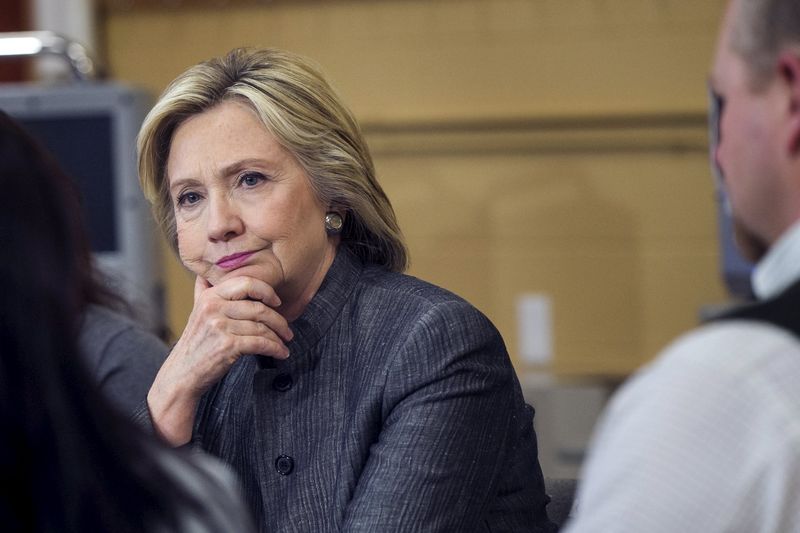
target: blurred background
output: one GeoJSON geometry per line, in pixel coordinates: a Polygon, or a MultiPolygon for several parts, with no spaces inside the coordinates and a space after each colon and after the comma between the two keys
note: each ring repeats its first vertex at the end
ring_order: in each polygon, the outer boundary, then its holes
{"type": "MultiPolygon", "coordinates": [[[[120,84],[151,102],[176,75],[194,63],[242,45],[280,47],[303,54],[318,63],[360,120],[373,152],[378,175],[394,205],[411,250],[411,274],[453,290],[481,309],[501,330],[529,398],[536,406],[543,467],[552,476],[575,476],[593,422],[611,390],[681,332],[695,325],[704,311],[732,298],[723,281],[717,200],[707,156],[706,77],[725,0],[230,0],[2,0],[0,31],[52,30],[81,42],[95,55],[101,79],[120,84]]],[[[156,251],[159,318],[173,335],[181,331],[192,304],[192,280],[150,226],[156,251]]],[[[38,59],[0,60],[0,92],[56,86],[85,87],[92,83],[72,81],[63,65],[45,65],[38,59]]],[[[118,156],[133,161],[135,148],[128,140],[118,156]]],[[[136,184],[135,167],[120,179],[136,184]]]]}

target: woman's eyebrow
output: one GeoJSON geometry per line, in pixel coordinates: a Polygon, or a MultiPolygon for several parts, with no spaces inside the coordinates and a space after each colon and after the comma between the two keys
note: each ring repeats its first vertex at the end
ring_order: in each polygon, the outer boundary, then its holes
{"type": "Polygon", "coordinates": [[[171,194],[176,190],[188,185],[196,185],[200,183],[198,179],[192,178],[181,178],[169,184],[169,190],[171,194]]]}
{"type": "Polygon", "coordinates": [[[249,158],[247,159],[240,160],[221,168],[220,172],[220,176],[228,176],[236,173],[245,168],[254,166],[263,167],[269,166],[267,161],[259,158],[249,158]]]}

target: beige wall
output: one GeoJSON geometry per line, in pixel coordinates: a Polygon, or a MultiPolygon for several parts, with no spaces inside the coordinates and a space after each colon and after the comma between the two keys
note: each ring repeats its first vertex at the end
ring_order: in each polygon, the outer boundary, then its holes
{"type": "MultiPolygon", "coordinates": [[[[380,176],[396,208],[412,252],[412,273],[455,291],[473,302],[498,325],[519,368],[527,367],[517,356],[516,297],[523,292],[544,293],[553,300],[555,371],[564,374],[625,374],[653,356],[667,340],[694,324],[699,307],[725,298],[718,278],[714,202],[705,149],[705,77],[724,0],[399,0],[343,1],[289,2],[224,9],[155,9],[109,10],[103,20],[109,63],[115,77],[159,92],[179,71],[196,62],[239,45],[278,46],[305,54],[318,62],[364,124],[380,176]]],[[[165,257],[172,330],[180,330],[191,305],[191,281],[171,257],[165,257]]]]}

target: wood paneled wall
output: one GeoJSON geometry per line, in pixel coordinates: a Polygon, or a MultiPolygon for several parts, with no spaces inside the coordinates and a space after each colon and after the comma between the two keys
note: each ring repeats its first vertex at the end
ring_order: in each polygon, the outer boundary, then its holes
{"type": "MultiPolygon", "coordinates": [[[[413,254],[411,273],[444,286],[470,299],[498,325],[520,370],[529,368],[517,355],[516,296],[532,291],[552,297],[555,358],[549,368],[563,375],[625,375],[652,357],[665,342],[695,323],[699,307],[725,299],[718,273],[714,199],[705,150],[705,78],[724,1],[644,0],[392,0],[388,1],[281,2],[216,9],[107,9],[102,20],[109,65],[116,78],[143,86],[157,94],[176,74],[193,63],[240,45],[284,47],[317,60],[361,121],[373,150],[379,175],[393,201],[413,254]]],[[[192,301],[190,279],[167,252],[165,256],[171,327],[180,332],[192,301]]]]}

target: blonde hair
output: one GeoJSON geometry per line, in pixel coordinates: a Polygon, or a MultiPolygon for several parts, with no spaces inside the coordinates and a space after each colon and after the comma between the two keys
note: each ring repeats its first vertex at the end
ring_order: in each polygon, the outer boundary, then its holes
{"type": "Polygon", "coordinates": [[[274,49],[240,49],[233,50],[223,57],[211,59],[191,67],[168,86],[144,121],[138,136],[138,148],[140,183],[146,197],[152,204],[154,215],[173,248],[177,249],[176,223],[166,175],[166,165],[174,132],[187,118],[201,113],[224,101],[234,100],[245,103],[253,108],[267,129],[281,145],[295,156],[310,178],[312,189],[323,204],[346,214],[340,242],[366,263],[380,265],[392,271],[403,272],[408,266],[408,253],[391,204],[377,180],[371,155],[355,119],[317,69],[297,55],[274,49]]]}

